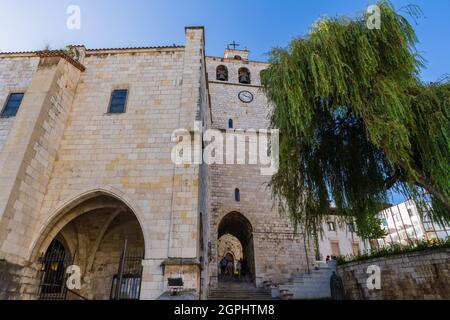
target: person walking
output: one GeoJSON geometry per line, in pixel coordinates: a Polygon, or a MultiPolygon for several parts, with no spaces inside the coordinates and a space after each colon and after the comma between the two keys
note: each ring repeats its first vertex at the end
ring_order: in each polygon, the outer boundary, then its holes
{"type": "Polygon", "coordinates": [[[223,274],[224,275],[226,271],[228,263],[227,259],[224,256],[220,262],[221,274],[223,274]]]}
{"type": "Polygon", "coordinates": [[[232,261],[228,261],[227,264],[227,268],[226,268],[230,278],[232,278],[234,273],[233,268],[234,270],[233,266],[233,262],[232,261]]]}
{"type": "Polygon", "coordinates": [[[242,264],[241,260],[238,260],[236,264],[236,270],[239,280],[241,277],[242,264]]]}

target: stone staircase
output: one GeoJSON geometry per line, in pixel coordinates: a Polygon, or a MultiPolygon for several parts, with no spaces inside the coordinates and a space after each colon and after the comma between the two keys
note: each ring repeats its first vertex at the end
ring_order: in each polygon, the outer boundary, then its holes
{"type": "Polygon", "coordinates": [[[219,283],[219,287],[214,289],[210,290],[208,298],[210,300],[268,300],[272,299],[271,294],[263,288],[257,288],[253,285],[248,283],[219,283]]]}
{"type": "Polygon", "coordinates": [[[314,266],[309,273],[305,273],[293,276],[287,284],[282,284],[277,286],[278,294],[281,299],[327,299],[331,298],[330,280],[334,270],[336,270],[335,261],[327,263],[319,263],[314,266]]]}

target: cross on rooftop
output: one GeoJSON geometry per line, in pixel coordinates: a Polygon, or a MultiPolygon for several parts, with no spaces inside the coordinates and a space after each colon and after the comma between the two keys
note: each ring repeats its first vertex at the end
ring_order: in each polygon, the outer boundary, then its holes
{"type": "Polygon", "coordinates": [[[229,49],[231,47],[233,47],[233,50],[236,50],[236,47],[240,46],[240,44],[237,44],[234,40],[232,43],[228,44],[229,49]]]}

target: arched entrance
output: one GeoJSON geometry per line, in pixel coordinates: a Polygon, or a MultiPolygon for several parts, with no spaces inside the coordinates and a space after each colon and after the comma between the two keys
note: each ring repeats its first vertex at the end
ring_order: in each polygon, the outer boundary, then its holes
{"type": "Polygon", "coordinates": [[[38,294],[38,299],[50,299],[54,300],[73,299],[93,299],[97,300],[118,299],[124,300],[133,299],[139,299],[142,273],[142,260],[144,256],[144,238],[140,224],[132,210],[120,200],[110,195],[98,194],[72,206],[62,214],[57,217],[53,223],[49,225],[47,234],[40,238],[37,260],[41,266],[40,280],[38,294]],[[71,265],[79,267],[81,274],[81,288],[68,288],[66,284],[68,276],[67,269],[71,265]]]}
{"type": "Polygon", "coordinates": [[[253,233],[253,229],[249,220],[241,214],[237,212],[231,212],[221,219],[218,229],[218,257],[219,265],[223,258],[228,260],[226,255],[233,256],[234,263],[233,269],[236,270],[235,268],[238,260],[241,260],[242,268],[242,275],[240,279],[235,275],[230,277],[229,273],[223,274],[219,270],[219,282],[227,282],[231,281],[236,282],[248,282],[255,283],[255,265],[254,256],[253,233]]]}

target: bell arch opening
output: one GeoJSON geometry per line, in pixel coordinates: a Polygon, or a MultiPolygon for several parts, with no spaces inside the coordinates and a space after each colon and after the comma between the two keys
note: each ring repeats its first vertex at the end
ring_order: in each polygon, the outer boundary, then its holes
{"type": "Polygon", "coordinates": [[[254,255],[253,232],[253,228],[250,222],[245,216],[238,212],[231,212],[222,218],[219,224],[218,231],[218,247],[219,277],[218,275],[219,282],[246,282],[255,283],[255,262],[254,255]],[[227,254],[234,257],[231,267],[226,268],[223,260],[231,261],[227,258],[227,254]],[[239,273],[239,267],[241,271],[239,273]]]}
{"type": "Polygon", "coordinates": [[[41,265],[38,299],[49,300],[65,300],[82,299],[105,300],[113,299],[126,300],[139,300],[142,274],[142,261],[145,251],[144,235],[139,222],[133,211],[122,201],[110,195],[99,194],[71,206],[46,228],[47,232],[41,236],[37,257],[37,262],[41,265]],[[69,286],[67,280],[74,273],[67,273],[69,266],[76,266],[80,271],[80,286],[69,286]]]}

